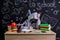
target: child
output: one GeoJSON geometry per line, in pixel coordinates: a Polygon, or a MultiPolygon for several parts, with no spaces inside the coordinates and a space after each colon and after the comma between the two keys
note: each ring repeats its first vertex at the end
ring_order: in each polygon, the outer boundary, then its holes
{"type": "Polygon", "coordinates": [[[32,17],[30,20],[30,26],[31,26],[35,29],[39,29],[39,26],[41,22],[40,19],[40,15],[41,13],[34,12],[31,17],[32,17]]]}

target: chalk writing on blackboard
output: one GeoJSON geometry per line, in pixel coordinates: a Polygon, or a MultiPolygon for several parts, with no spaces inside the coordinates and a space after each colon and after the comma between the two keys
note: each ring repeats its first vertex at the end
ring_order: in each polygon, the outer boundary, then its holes
{"type": "Polygon", "coordinates": [[[8,2],[4,2],[6,3],[3,3],[3,7],[4,6],[8,7],[8,5],[9,7],[8,2]]]}
{"type": "Polygon", "coordinates": [[[60,0],[58,3],[60,4],[60,0]]]}
{"type": "Polygon", "coordinates": [[[28,0],[23,0],[23,2],[28,2],[28,0]]]}
{"type": "Polygon", "coordinates": [[[16,0],[15,2],[25,3],[29,1],[27,0],[16,0]]]}
{"type": "Polygon", "coordinates": [[[58,25],[56,27],[56,31],[60,31],[60,23],[58,23],[58,25]]]}
{"type": "Polygon", "coordinates": [[[54,9],[51,9],[52,12],[54,9]]]}
{"type": "Polygon", "coordinates": [[[40,5],[42,4],[38,2],[37,5],[36,9],[39,10],[43,9],[42,8],[40,5]]]}
{"type": "Polygon", "coordinates": [[[1,14],[6,14],[11,10],[7,7],[3,7],[1,11],[3,13],[1,14]]]}
{"type": "Polygon", "coordinates": [[[60,26],[57,26],[56,31],[60,30],[60,26]]]}
{"type": "Polygon", "coordinates": [[[31,1],[36,2],[38,0],[33,0],[31,1]]]}
{"type": "Polygon", "coordinates": [[[49,18],[51,19],[49,22],[53,27],[57,24],[59,20],[53,17],[49,18]],[[50,23],[50,21],[51,21],[51,22],[50,23]]]}
{"type": "Polygon", "coordinates": [[[44,14],[41,19],[42,22],[47,23],[48,19],[49,21],[49,16],[45,14],[44,14]]]}
{"type": "Polygon", "coordinates": [[[29,4],[30,3],[33,1],[29,0],[29,4]]]}
{"type": "Polygon", "coordinates": [[[46,14],[44,14],[41,18],[42,23],[46,23],[51,24],[52,28],[53,27],[58,23],[58,19],[57,19],[46,14]]]}
{"type": "Polygon", "coordinates": [[[41,10],[41,8],[39,7],[37,7],[36,10],[41,10]]]}
{"type": "Polygon", "coordinates": [[[13,2],[9,1],[8,3],[12,5],[13,5],[13,2]]]}
{"type": "Polygon", "coordinates": [[[52,1],[54,2],[50,3],[46,3],[45,0],[43,0],[42,7],[55,7],[55,3],[56,4],[55,0],[52,1]]]}
{"type": "Polygon", "coordinates": [[[54,15],[58,15],[59,11],[60,10],[54,10],[53,13],[54,15]]]}
{"type": "Polygon", "coordinates": [[[36,7],[36,3],[32,2],[33,3],[29,3],[29,7],[36,7]]]}
{"type": "Polygon", "coordinates": [[[6,15],[4,15],[3,19],[10,19],[10,17],[7,13],[6,15]]]}
{"type": "Polygon", "coordinates": [[[54,0],[52,1],[54,2],[46,3],[46,0],[43,0],[42,4],[41,2],[29,2],[29,7],[31,8],[35,8],[35,6],[37,10],[40,10],[45,7],[51,7],[56,8],[56,1],[54,0]]]}
{"type": "Polygon", "coordinates": [[[37,2],[39,0],[28,0],[28,2],[37,2]]]}
{"type": "Polygon", "coordinates": [[[15,0],[15,5],[19,5],[22,1],[23,0],[15,0]]]}
{"type": "Polygon", "coordinates": [[[45,10],[45,12],[49,12],[49,10],[45,10]]]}

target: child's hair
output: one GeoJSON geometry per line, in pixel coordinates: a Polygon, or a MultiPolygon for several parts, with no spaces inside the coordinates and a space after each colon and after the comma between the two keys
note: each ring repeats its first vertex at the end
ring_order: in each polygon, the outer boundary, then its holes
{"type": "Polygon", "coordinates": [[[37,13],[40,14],[42,13],[38,11],[37,13]]]}

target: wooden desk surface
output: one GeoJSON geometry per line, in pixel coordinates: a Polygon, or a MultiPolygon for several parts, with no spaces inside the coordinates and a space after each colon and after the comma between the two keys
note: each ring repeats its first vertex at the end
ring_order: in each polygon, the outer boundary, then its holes
{"type": "Polygon", "coordinates": [[[52,31],[46,31],[46,33],[43,33],[39,30],[35,30],[32,32],[25,32],[27,33],[21,32],[20,33],[14,32],[8,32],[8,30],[5,34],[5,35],[8,34],[57,34],[52,31]]]}
{"type": "Polygon", "coordinates": [[[40,30],[36,30],[32,32],[27,33],[29,32],[24,33],[24,32],[19,33],[15,32],[6,32],[5,35],[5,40],[56,40],[56,33],[55,33],[52,31],[47,31],[46,33],[42,33],[40,30]],[[22,35],[21,36],[21,34],[22,34],[22,35]]]}

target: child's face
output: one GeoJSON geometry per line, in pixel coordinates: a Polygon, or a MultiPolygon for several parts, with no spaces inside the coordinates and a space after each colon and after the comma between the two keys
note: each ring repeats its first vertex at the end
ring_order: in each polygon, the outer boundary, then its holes
{"type": "Polygon", "coordinates": [[[37,14],[37,17],[40,18],[40,14],[37,14]]]}

